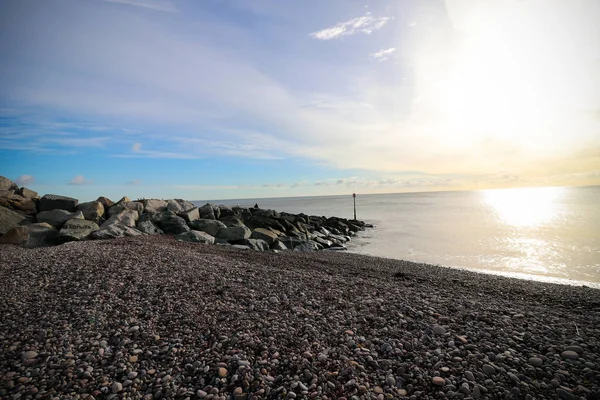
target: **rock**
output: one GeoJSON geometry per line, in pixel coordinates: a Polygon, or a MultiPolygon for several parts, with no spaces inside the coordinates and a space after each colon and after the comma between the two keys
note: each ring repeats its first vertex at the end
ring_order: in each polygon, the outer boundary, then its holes
{"type": "Polygon", "coordinates": [[[575,345],[570,345],[572,346],[567,346],[565,349],[565,351],[571,351],[575,352],[580,355],[583,353],[583,348],[579,346],[575,345]]]}
{"type": "Polygon", "coordinates": [[[273,250],[280,251],[284,251],[289,250],[286,246],[286,245],[279,241],[278,241],[269,247],[273,250]]]}
{"type": "Polygon", "coordinates": [[[11,190],[15,191],[19,188],[18,187],[14,182],[7,178],[3,176],[0,176],[0,190],[11,190]]]}
{"type": "Polygon", "coordinates": [[[28,351],[24,353],[22,357],[23,360],[27,360],[36,358],[38,355],[38,353],[34,351],[28,351]]]}
{"type": "Polygon", "coordinates": [[[287,249],[293,249],[297,246],[302,245],[300,244],[304,243],[303,241],[299,239],[294,237],[285,236],[279,238],[279,241],[285,245],[287,249]]]}
{"type": "MultiPolygon", "coordinates": [[[[215,214],[215,208],[210,204],[208,203],[203,206],[199,208],[200,215],[202,219],[211,219],[213,220],[218,218],[218,215],[215,214]]],[[[217,212],[218,210],[218,206],[217,208],[217,212]]]]}
{"type": "Polygon", "coordinates": [[[15,193],[25,198],[31,199],[35,199],[39,198],[39,197],[38,193],[27,188],[23,187],[20,187],[15,193]]]}
{"type": "Polygon", "coordinates": [[[295,246],[293,249],[294,251],[305,252],[312,252],[320,250],[320,249],[317,243],[312,241],[307,241],[295,246]]]}
{"type": "Polygon", "coordinates": [[[270,250],[269,244],[265,241],[260,239],[250,239],[252,238],[245,240],[245,244],[249,246],[251,249],[259,251],[266,251],[270,250]]]}
{"type": "Polygon", "coordinates": [[[40,212],[49,211],[57,209],[64,210],[72,212],[76,212],[76,207],[78,203],[78,200],[73,198],[58,195],[50,194],[45,194],[39,201],[38,208],[40,212]]]}
{"type": "Polygon", "coordinates": [[[465,371],[464,374],[466,379],[472,382],[476,381],[475,380],[474,374],[470,371],[465,371]]]}
{"type": "Polygon", "coordinates": [[[576,395],[562,388],[557,388],[556,391],[558,398],[565,400],[579,400],[579,397],[576,395]]]}
{"type": "Polygon", "coordinates": [[[191,242],[206,244],[214,244],[215,238],[207,233],[206,232],[198,231],[191,230],[191,231],[186,232],[176,235],[175,238],[177,240],[191,242]]]}
{"type": "Polygon", "coordinates": [[[528,359],[528,363],[533,366],[536,367],[541,367],[543,364],[543,360],[540,358],[534,357],[532,357],[528,359]]]}
{"type": "Polygon", "coordinates": [[[59,233],[61,240],[66,241],[76,241],[84,239],[92,233],[100,228],[95,222],[86,220],[78,219],[70,219],[64,224],[59,233]]]}
{"type": "Polygon", "coordinates": [[[230,242],[239,241],[244,240],[250,238],[251,234],[251,230],[244,225],[237,227],[223,227],[219,228],[216,236],[217,238],[226,240],[230,242]]]}
{"type": "Polygon", "coordinates": [[[136,211],[140,216],[144,210],[144,205],[140,202],[136,202],[130,201],[128,197],[123,197],[121,200],[109,208],[107,214],[109,218],[120,213],[126,210],[132,210],[136,211]]]}
{"type": "Polygon", "coordinates": [[[432,328],[434,333],[438,335],[442,335],[446,333],[446,329],[442,326],[438,325],[434,325],[432,328]]]}
{"type": "Polygon", "coordinates": [[[106,197],[100,196],[96,201],[101,203],[104,207],[106,211],[107,210],[112,206],[114,205],[114,202],[108,198],[106,197]]]}
{"type": "Polygon", "coordinates": [[[101,225],[101,229],[115,224],[118,224],[134,228],[136,226],[136,222],[139,216],[138,212],[134,210],[128,210],[123,211],[118,214],[112,216],[101,225]]]}
{"type": "Polygon", "coordinates": [[[224,367],[219,367],[217,371],[219,378],[223,378],[227,376],[228,372],[227,369],[223,368],[224,367]]]}
{"type": "Polygon", "coordinates": [[[561,358],[563,358],[565,360],[576,360],[579,358],[579,354],[577,352],[569,350],[566,350],[561,353],[561,358]]]}
{"type": "Polygon", "coordinates": [[[123,385],[119,382],[114,382],[111,386],[112,393],[116,394],[117,393],[121,392],[123,389],[123,385]]]}
{"type": "Polygon", "coordinates": [[[484,364],[482,368],[483,371],[486,375],[491,376],[495,374],[496,372],[494,367],[488,364],[484,364]]]}
{"type": "Polygon", "coordinates": [[[221,227],[227,227],[223,223],[217,220],[211,219],[198,219],[188,222],[188,226],[192,229],[205,232],[211,235],[211,236],[215,236],[221,227]]]}
{"type": "Polygon", "coordinates": [[[187,222],[191,222],[192,221],[197,220],[200,218],[199,209],[195,207],[193,208],[180,213],[178,213],[178,216],[182,218],[187,222]]]}
{"type": "Polygon", "coordinates": [[[81,212],[86,220],[92,221],[98,223],[104,218],[105,212],[104,206],[101,202],[97,201],[92,201],[90,202],[81,203],[77,205],[76,210],[81,212]]]}
{"type": "Polygon", "coordinates": [[[222,217],[219,221],[223,223],[226,227],[241,227],[246,225],[238,218],[234,216],[228,216],[226,217],[222,217]]]}
{"type": "Polygon", "coordinates": [[[33,247],[52,246],[60,243],[58,231],[54,227],[47,223],[36,223],[23,226],[18,226],[11,229],[7,233],[0,237],[0,244],[9,244],[20,245],[26,247],[33,247]]]}
{"type": "Polygon", "coordinates": [[[123,237],[138,236],[143,234],[142,232],[134,228],[115,222],[117,223],[110,224],[106,226],[103,224],[100,229],[95,231],[90,234],[90,237],[94,239],[111,239],[123,237]]]}
{"type": "Polygon", "coordinates": [[[25,225],[31,223],[26,217],[14,211],[0,205],[0,234],[6,234],[10,230],[15,227],[25,225]]]}
{"type": "Polygon", "coordinates": [[[22,197],[21,195],[12,193],[12,191],[5,191],[5,193],[0,195],[0,206],[8,208],[12,210],[20,213],[26,216],[34,216],[37,212],[37,206],[36,201],[30,198],[22,197]]]}
{"type": "Polygon", "coordinates": [[[70,212],[65,210],[59,209],[55,209],[50,211],[44,211],[37,214],[36,218],[39,223],[47,223],[58,229],[60,229],[68,220],[75,219],[79,219],[83,220],[85,218],[81,212],[70,212]]]}
{"type": "Polygon", "coordinates": [[[171,211],[166,211],[162,213],[156,214],[157,218],[156,224],[162,229],[164,233],[169,234],[174,234],[176,235],[190,231],[190,229],[184,219],[176,215],[171,211]]]}
{"type": "Polygon", "coordinates": [[[153,214],[159,213],[167,210],[167,201],[156,199],[146,199],[142,201],[143,206],[146,213],[153,214]]]}
{"type": "Polygon", "coordinates": [[[441,377],[433,377],[432,379],[432,383],[437,386],[445,386],[445,379],[441,377]]]}
{"type": "Polygon", "coordinates": [[[168,200],[167,203],[167,210],[176,213],[181,213],[185,211],[190,209],[195,208],[195,205],[191,203],[181,199],[176,199],[172,200],[168,200]]]}
{"type": "Polygon", "coordinates": [[[150,235],[152,235],[163,234],[164,232],[153,223],[150,221],[138,221],[137,225],[137,229],[143,233],[150,235]]]}
{"type": "Polygon", "coordinates": [[[251,238],[254,239],[259,239],[265,241],[269,246],[273,244],[277,241],[278,241],[278,235],[271,231],[267,229],[263,228],[257,228],[252,231],[251,238]]]}

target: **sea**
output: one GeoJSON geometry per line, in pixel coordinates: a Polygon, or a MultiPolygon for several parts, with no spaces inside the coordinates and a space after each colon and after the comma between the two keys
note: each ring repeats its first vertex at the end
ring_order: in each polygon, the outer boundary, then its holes
{"type": "MultiPolygon", "coordinates": [[[[355,201],[357,219],[373,224],[374,228],[359,233],[348,245],[348,252],[445,266],[519,278],[600,288],[600,186],[580,187],[547,187],[388,194],[357,194],[355,201]]],[[[255,206],[293,213],[354,218],[354,200],[350,192],[346,195],[276,198],[219,200],[210,203],[228,205],[255,206]]],[[[206,201],[195,201],[200,205],[206,201]]]]}

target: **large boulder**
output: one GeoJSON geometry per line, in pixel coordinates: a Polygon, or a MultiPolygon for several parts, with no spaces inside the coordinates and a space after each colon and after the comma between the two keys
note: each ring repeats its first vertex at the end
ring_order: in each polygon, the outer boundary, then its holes
{"type": "Polygon", "coordinates": [[[37,214],[36,218],[38,223],[44,223],[44,222],[49,224],[57,229],[61,229],[64,223],[71,219],[79,219],[83,220],[85,218],[81,212],[71,212],[61,209],[54,209],[49,211],[44,211],[37,214]]]}
{"type": "Polygon", "coordinates": [[[25,198],[31,199],[35,199],[39,198],[39,197],[38,193],[27,188],[23,187],[20,187],[15,193],[25,198]]]}
{"type": "Polygon", "coordinates": [[[102,229],[103,228],[113,225],[118,224],[134,228],[136,226],[136,222],[139,217],[138,211],[128,209],[124,210],[118,214],[112,216],[101,225],[102,229]]]}
{"type": "Polygon", "coordinates": [[[114,205],[114,202],[110,199],[106,197],[102,196],[100,196],[96,201],[100,202],[104,206],[105,210],[107,210],[112,206],[114,205]]]}
{"type": "Polygon", "coordinates": [[[177,213],[181,213],[185,211],[196,207],[193,203],[180,199],[175,199],[173,200],[168,200],[167,203],[167,210],[172,211],[177,214],[177,213]]]}
{"type": "Polygon", "coordinates": [[[162,213],[157,214],[156,224],[167,234],[175,234],[175,235],[183,233],[190,231],[186,221],[182,218],[177,216],[171,211],[167,211],[162,213]]]}
{"type": "Polygon", "coordinates": [[[175,238],[177,240],[191,242],[207,244],[214,244],[215,238],[207,233],[206,232],[198,231],[191,230],[191,231],[186,232],[176,235],[175,238]]]}
{"type": "Polygon", "coordinates": [[[229,242],[233,242],[245,240],[250,238],[252,232],[249,228],[244,225],[240,226],[232,227],[220,227],[217,233],[216,238],[226,240],[229,242]]]}
{"type": "Polygon", "coordinates": [[[103,225],[100,229],[95,231],[90,234],[90,238],[97,239],[112,239],[117,238],[143,235],[143,233],[135,228],[118,223],[114,223],[106,226],[103,225]]]}
{"type": "Polygon", "coordinates": [[[267,229],[262,228],[258,228],[254,230],[253,229],[251,236],[252,239],[257,239],[265,241],[268,245],[272,245],[276,241],[278,240],[278,235],[271,231],[267,229]]]}
{"type": "Polygon", "coordinates": [[[101,202],[97,201],[93,201],[89,202],[82,203],[77,205],[76,210],[81,212],[86,220],[92,221],[98,223],[103,219],[105,214],[105,210],[104,206],[101,202]]]}
{"type": "Polygon", "coordinates": [[[60,239],[65,242],[70,241],[76,241],[84,239],[90,235],[93,232],[100,229],[100,228],[95,222],[86,220],[78,219],[69,219],[63,226],[59,231],[60,239]]]}
{"type": "Polygon", "coordinates": [[[0,206],[0,235],[4,235],[13,228],[19,226],[30,224],[31,222],[24,216],[3,206],[0,206]]]}
{"type": "Polygon", "coordinates": [[[219,217],[218,212],[219,208],[208,203],[203,206],[199,208],[200,216],[203,219],[218,219],[219,217]]]}
{"type": "Polygon", "coordinates": [[[278,241],[269,247],[273,250],[278,251],[284,251],[288,250],[287,246],[280,241],[278,241]]]}
{"type": "Polygon", "coordinates": [[[219,221],[223,223],[225,226],[230,227],[238,227],[245,226],[245,224],[238,218],[234,216],[228,216],[226,217],[222,217],[219,221]]]}
{"type": "Polygon", "coordinates": [[[0,238],[0,244],[9,244],[20,245],[26,247],[31,247],[52,246],[60,243],[59,234],[57,230],[52,226],[46,223],[37,223],[24,226],[19,226],[15,227],[10,230],[0,238]]]}
{"type": "Polygon", "coordinates": [[[293,249],[298,246],[305,242],[295,237],[284,236],[279,238],[279,241],[285,245],[287,249],[293,249]]]}
{"type": "Polygon", "coordinates": [[[212,236],[215,236],[221,227],[227,227],[223,223],[217,220],[211,219],[197,219],[190,222],[189,221],[188,226],[194,230],[206,232],[212,236]]]}
{"type": "Polygon", "coordinates": [[[28,216],[34,216],[37,212],[37,205],[35,200],[31,198],[27,198],[22,196],[18,194],[12,193],[12,189],[11,191],[4,191],[4,193],[0,194],[0,205],[28,216]]]}
{"type": "Polygon", "coordinates": [[[281,231],[286,231],[286,229],[279,220],[271,216],[258,214],[252,215],[253,216],[244,222],[250,229],[254,230],[258,228],[268,229],[270,228],[275,229],[281,231]]]}
{"type": "Polygon", "coordinates": [[[144,210],[144,205],[140,202],[136,202],[130,201],[128,197],[123,197],[120,201],[115,204],[108,209],[108,217],[113,217],[111,216],[116,215],[126,210],[135,210],[140,216],[144,210]]]}
{"type": "Polygon", "coordinates": [[[167,210],[167,201],[162,200],[158,199],[146,199],[142,201],[143,206],[146,213],[153,214],[159,213],[167,210]]]}
{"type": "Polygon", "coordinates": [[[164,234],[162,233],[165,233],[152,222],[148,220],[143,220],[145,221],[138,221],[137,225],[137,229],[143,233],[150,235],[164,234]]]}
{"type": "Polygon", "coordinates": [[[247,239],[244,243],[252,249],[254,250],[261,251],[266,251],[270,250],[270,248],[269,244],[265,241],[261,239],[254,239],[250,238],[252,239],[247,239]]]}
{"type": "Polygon", "coordinates": [[[67,211],[74,212],[78,203],[78,200],[70,197],[63,196],[51,194],[46,194],[39,200],[38,209],[39,212],[50,211],[56,209],[66,210],[67,211]]]}
{"type": "Polygon", "coordinates": [[[189,222],[196,220],[200,218],[199,209],[195,207],[193,208],[180,213],[178,213],[178,216],[189,222]]]}
{"type": "Polygon", "coordinates": [[[15,191],[19,188],[18,187],[14,182],[7,178],[3,176],[0,176],[0,190],[10,190],[15,191]]]}
{"type": "Polygon", "coordinates": [[[307,241],[298,245],[293,248],[294,251],[305,252],[312,252],[317,251],[322,249],[322,246],[319,245],[315,242],[311,241],[307,241]]]}

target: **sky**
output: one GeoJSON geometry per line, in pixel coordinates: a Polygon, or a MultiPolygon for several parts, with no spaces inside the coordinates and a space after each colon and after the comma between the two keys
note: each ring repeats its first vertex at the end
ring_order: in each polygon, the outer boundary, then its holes
{"type": "Polygon", "coordinates": [[[508,187],[600,184],[600,23],[599,0],[372,0],[288,0],[0,0],[0,174],[41,193],[58,193],[89,201],[101,195],[112,197],[180,198],[199,200],[493,188],[508,187]]]}

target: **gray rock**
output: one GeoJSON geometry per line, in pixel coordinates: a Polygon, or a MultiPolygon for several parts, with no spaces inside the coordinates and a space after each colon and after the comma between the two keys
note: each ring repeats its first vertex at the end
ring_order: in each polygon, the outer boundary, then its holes
{"type": "Polygon", "coordinates": [[[186,232],[176,235],[175,238],[177,240],[191,242],[206,244],[214,244],[215,238],[207,233],[206,232],[198,231],[191,230],[191,231],[186,232]]]}
{"type": "Polygon", "coordinates": [[[208,203],[203,206],[199,208],[200,215],[202,219],[211,219],[213,220],[218,218],[218,215],[215,214],[215,208],[218,212],[218,207],[213,207],[211,204],[208,203]]]}
{"type": "Polygon", "coordinates": [[[442,326],[438,325],[434,325],[432,328],[434,333],[438,335],[442,335],[446,333],[446,329],[442,326]]]}
{"type": "Polygon", "coordinates": [[[7,178],[3,176],[0,176],[0,190],[11,190],[15,191],[19,188],[18,187],[14,182],[7,178]]]}
{"type": "Polygon", "coordinates": [[[466,379],[472,382],[476,381],[475,380],[474,374],[470,371],[466,370],[464,373],[466,379]]]}
{"type": "Polygon", "coordinates": [[[77,204],[76,210],[81,212],[86,220],[92,221],[98,223],[103,219],[105,214],[105,210],[104,206],[101,202],[95,201],[88,202],[77,204]]]}
{"type": "Polygon", "coordinates": [[[39,212],[50,211],[56,209],[67,210],[65,211],[75,212],[79,200],[72,198],[58,195],[50,194],[45,194],[39,201],[38,208],[39,212]]]}
{"type": "Polygon", "coordinates": [[[533,366],[536,367],[541,367],[543,364],[543,360],[540,358],[534,357],[532,357],[528,359],[528,363],[533,366]]]}
{"type": "Polygon", "coordinates": [[[138,236],[143,234],[142,232],[134,228],[118,223],[114,223],[106,226],[104,224],[100,229],[95,231],[90,234],[90,237],[94,239],[111,239],[123,237],[138,236]]]}
{"type": "Polygon", "coordinates": [[[259,239],[265,241],[269,246],[273,244],[277,241],[278,241],[278,235],[271,231],[267,229],[263,228],[256,228],[256,229],[252,231],[251,238],[254,239],[259,239]]]}
{"type": "Polygon", "coordinates": [[[2,206],[10,209],[24,215],[33,217],[37,212],[37,206],[36,201],[30,198],[23,197],[18,194],[14,194],[12,190],[10,191],[1,191],[4,193],[0,193],[0,206],[2,206]]]}
{"type": "Polygon", "coordinates": [[[270,250],[269,244],[265,241],[261,239],[251,239],[246,239],[246,243],[251,249],[259,251],[266,251],[270,250]]]}
{"type": "Polygon", "coordinates": [[[31,199],[35,199],[39,198],[39,197],[38,193],[27,188],[23,187],[21,187],[15,192],[19,195],[25,198],[31,199]]]}
{"type": "Polygon", "coordinates": [[[0,244],[9,244],[20,245],[26,247],[33,247],[52,246],[60,243],[58,231],[54,227],[47,223],[36,223],[25,226],[19,226],[15,227],[10,230],[0,238],[0,244]]]}
{"type": "Polygon", "coordinates": [[[484,364],[482,368],[483,371],[486,375],[491,376],[495,374],[496,372],[494,367],[488,364],[484,364]]]}
{"type": "Polygon", "coordinates": [[[246,225],[238,218],[234,216],[228,216],[220,219],[219,221],[223,223],[226,227],[241,227],[246,225]]]}
{"type": "Polygon", "coordinates": [[[169,234],[174,234],[176,235],[190,231],[190,229],[186,222],[183,218],[179,217],[170,211],[167,211],[156,215],[158,218],[156,224],[162,229],[164,233],[169,234]]]}
{"type": "Polygon", "coordinates": [[[289,250],[285,244],[279,241],[278,241],[271,245],[271,249],[273,250],[280,251],[284,251],[289,250]]]}
{"type": "Polygon", "coordinates": [[[579,400],[579,397],[576,395],[562,388],[559,388],[555,390],[558,397],[559,398],[565,400],[579,400]]]}
{"type": "Polygon", "coordinates": [[[568,350],[561,352],[561,358],[565,359],[565,360],[569,359],[570,360],[576,360],[579,358],[579,354],[577,352],[569,350],[568,350]]]}
{"type": "Polygon", "coordinates": [[[293,248],[294,251],[305,252],[312,252],[320,250],[316,242],[311,241],[307,241],[298,245],[293,248]]]}
{"type": "Polygon", "coordinates": [[[176,213],[181,213],[185,211],[196,207],[195,206],[194,204],[180,199],[175,199],[173,200],[167,200],[167,210],[176,213]]]}
{"type": "Polygon", "coordinates": [[[102,203],[106,211],[112,206],[115,204],[112,200],[106,197],[102,196],[99,196],[96,201],[102,203]]]}
{"type": "Polygon", "coordinates": [[[70,219],[64,224],[59,233],[61,240],[66,241],[76,241],[84,239],[92,233],[100,228],[95,222],[81,219],[70,219]]]}
{"type": "Polygon", "coordinates": [[[116,224],[124,225],[130,227],[134,228],[136,226],[136,222],[139,216],[138,211],[128,209],[123,211],[118,214],[112,216],[100,226],[103,228],[116,224]]]}
{"type": "Polygon", "coordinates": [[[244,225],[237,227],[221,227],[218,231],[216,236],[217,238],[226,240],[230,242],[245,240],[250,238],[251,234],[251,230],[244,225]]]}
{"type": "Polygon", "coordinates": [[[279,241],[285,245],[287,249],[294,249],[295,247],[304,243],[303,241],[295,237],[284,236],[279,238],[279,241]]]}
{"type": "Polygon", "coordinates": [[[137,225],[137,229],[141,231],[143,233],[150,235],[163,234],[164,232],[153,223],[150,221],[145,220],[147,221],[138,221],[137,225]]]}
{"type": "Polygon", "coordinates": [[[211,236],[215,236],[221,227],[227,227],[223,223],[217,220],[209,219],[196,219],[196,220],[189,222],[188,225],[192,229],[205,232],[211,235],[211,236]]]}
{"type": "Polygon", "coordinates": [[[200,218],[199,209],[195,207],[193,208],[185,211],[178,214],[179,217],[183,218],[186,222],[190,222],[196,220],[200,218]]]}
{"type": "Polygon", "coordinates": [[[5,234],[13,228],[19,226],[26,225],[31,223],[26,217],[14,211],[0,205],[0,234],[5,234]]]}
{"type": "Polygon", "coordinates": [[[580,355],[583,353],[583,348],[579,346],[575,345],[570,345],[572,346],[567,346],[565,349],[565,351],[571,351],[575,352],[580,355]]]}
{"type": "Polygon", "coordinates": [[[123,197],[121,200],[109,208],[107,214],[109,218],[120,213],[126,210],[135,210],[140,216],[144,210],[144,205],[140,202],[136,202],[130,201],[127,197],[123,197]]]}
{"type": "Polygon", "coordinates": [[[62,228],[62,227],[68,220],[73,219],[84,219],[82,212],[70,212],[65,210],[59,209],[55,209],[50,211],[44,211],[37,214],[36,218],[38,222],[43,223],[47,223],[58,229],[62,228]]]}
{"type": "Polygon", "coordinates": [[[167,201],[162,200],[158,199],[146,199],[142,201],[143,206],[146,213],[153,214],[159,213],[167,210],[167,201]]]}

